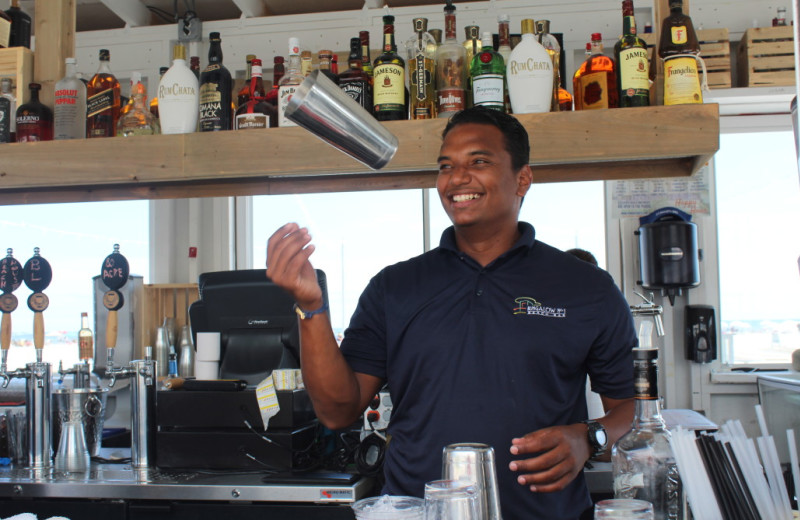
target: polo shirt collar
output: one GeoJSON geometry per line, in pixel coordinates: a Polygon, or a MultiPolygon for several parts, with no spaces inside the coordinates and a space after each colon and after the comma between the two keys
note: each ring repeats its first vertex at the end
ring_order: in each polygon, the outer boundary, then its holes
{"type": "MultiPolygon", "coordinates": [[[[535,243],[535,230],[531,224],[520,221],[518,224],[518,229],[520,232],[520,236],[511,248],[499,258],[507,256],[511,253],[519,249],[531,250],[535,243]]],[[[440,242],[440,248],[451,251],[457,254],[461,255],[462,253],[458,248],[456,244],[454,226],[449,226],[442,234],[440,242]]]]}

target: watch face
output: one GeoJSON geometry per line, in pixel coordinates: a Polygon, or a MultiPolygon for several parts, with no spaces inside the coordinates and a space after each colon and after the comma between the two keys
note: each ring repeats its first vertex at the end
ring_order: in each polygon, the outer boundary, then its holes
{"type": "Polygon", "coordinates": [[[603,428],[599,428],[595,431],[595,435],[596,439],[598,445],[601,446],[605,447],[607,443],[607,436],[606,432],[603,428]]]}

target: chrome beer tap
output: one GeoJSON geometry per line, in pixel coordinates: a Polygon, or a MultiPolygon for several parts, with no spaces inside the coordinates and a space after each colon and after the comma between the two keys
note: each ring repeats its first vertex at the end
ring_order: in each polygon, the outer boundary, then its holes
{"type": "Polygon", "coordinates": [[[63,361],[59,361],[58,373],[59,375],[59,384],[63,382],[66,375],[73,375],[73,388],[77,389],[90,387],[90,367],[87,360],[86,362],[74,364],[72,368],[66,369],[63,368],[63,361]]]}
{"type": "Polygon", "coordinates": [[[663,311],[663,307],[654,303],[653,299],[654,297],[653,293],[650,293],[650,297],[649,299],[642,294],[636,291],[633,292],[644,301],[637,305],[631,305],[630,310],[634,317],[641,316],[652,316],[655,324],[656,333],[658,337],[663,337],[665,334],[662,317],[663,311]]]}

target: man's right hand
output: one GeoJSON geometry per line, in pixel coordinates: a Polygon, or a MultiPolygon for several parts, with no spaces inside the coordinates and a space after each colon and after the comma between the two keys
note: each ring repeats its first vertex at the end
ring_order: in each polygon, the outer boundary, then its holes
{"type": "Polygon", "coordinates": [[[276,284],[291,294],[299,306],[305,310],[312,310],[320,308],[323,304],[322,291],[318,283],[316,273],[309,259],[315,248],[311,241],[311,237],[307,228],[301,228],[295,223],[288,223],[280,228],[269,238],[267,246],[267,276],[276,284]]]}

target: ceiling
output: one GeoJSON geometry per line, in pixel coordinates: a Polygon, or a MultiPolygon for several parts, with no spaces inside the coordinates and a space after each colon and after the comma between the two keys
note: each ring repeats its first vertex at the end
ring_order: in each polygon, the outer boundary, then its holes
{"type": "MultiPolygon", "coordinates": [[[[85,31],[115,29],[131,26],[161,25],[175,23],[176,16],[182,19],[188,11],[193,11],[202,21],[211,21],[275,15],[285,15],[362,9],[365,5],[370,8],[380,8],[385,4],[391,7],[398,7],[420,5],[444,5],[444,0],[76,0],[77,31],[85,31]]],[[[35,18],[35,0],[20,0],[20,6],[28,14],[35,18]]]]}

